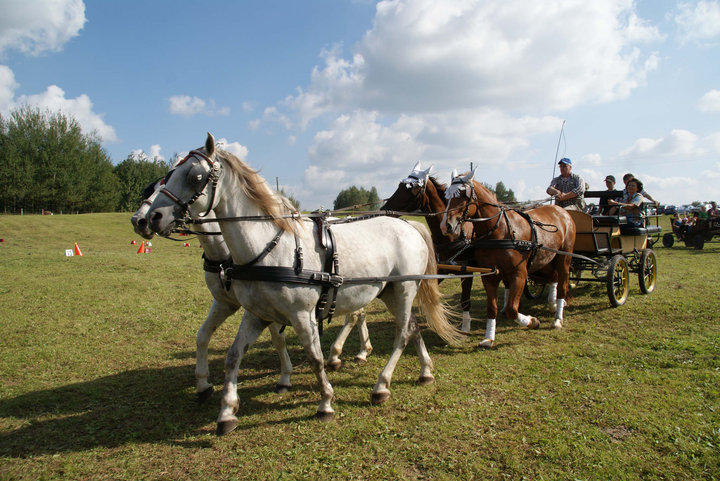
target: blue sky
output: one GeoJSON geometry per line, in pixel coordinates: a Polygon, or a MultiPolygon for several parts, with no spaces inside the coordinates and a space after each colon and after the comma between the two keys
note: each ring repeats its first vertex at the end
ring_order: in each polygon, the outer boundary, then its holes
{"type": "Polygon", "coordinates": [[[351,186],[376,187],[381,197],[389,196],[418,160],[425,167],[432,165],[439,179],[447,183],[452,169],[467,170],[471,162],[478,167],[476,179],[493,184],[501,180],[521,199],[541,199],[552,176],[561,125],[565,122],[559,157],[568,156],[593,190],[604,189],[603,177],[633,172],[658,201],[676,204],[720,199],[720,0],[679,1],[657,0],[393,0],[377,2],[366,0],[148,1],[0,0],[0,114],[27,103],[75,116],[86,131],[96,131],[115,164],[138,152],[167,159],[203,144],[207,130],[261,173],[273,186],[277,177],[281,186],[299,200],[303,209],[330,208],[339,190],[351,186]]]}

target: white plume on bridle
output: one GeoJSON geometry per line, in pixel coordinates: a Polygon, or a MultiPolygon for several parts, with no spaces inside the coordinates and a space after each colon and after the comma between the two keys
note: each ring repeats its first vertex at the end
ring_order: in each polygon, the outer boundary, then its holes
{"type": "Polygon", "coordinates": [[[463,176],[459,176],[456,169],[453,169],[451,176],[451,183],[445,192],[445,198],[449,200],[453,198],[461,196],[463,193],[467,193],[467,188],[472,186],[471,182],[474,176],[477,166],[471,172],[463,176]]]}
{"type": "Polygon", "coordinates": [[[413,168],[409,176],[402,180],[401,183],[406,185],[407,188],[412,188],[416,186],[423,187],[427,183],[428,177],[431,175],[433,168],[432,164],[427,170],[421,170],[421,163],[418,161],[413,168]]]}

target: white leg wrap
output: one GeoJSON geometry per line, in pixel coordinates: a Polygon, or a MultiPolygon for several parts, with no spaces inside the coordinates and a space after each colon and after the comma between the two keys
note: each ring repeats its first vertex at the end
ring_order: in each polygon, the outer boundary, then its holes
{"type": "Polygon", "coordinates": [[[471,331],[471,319],[469,311],[463,311],[462,316],[462,322],[461,331],[466,333],[471,331]]]}
{"type": "Polygon", "coordinates": [[[495,337],[496,319],[487,319],[486,324],[485,338],[488,339],[495,341],[495,337]]]}
{"type": "Polygon", "coordinates": [[[557,309],[556,313],[555,318],[561,320],[563,319],[563,313],[566,302],[565,299],[558,299],[557,302],[557,309]]]}
{"type": "Polygon", "coordinates": [[[517,319],[514,321],[518,324],[524,327],[527,327],[530,323],[531,320],[529,316],[524,315],[518,312],[517,319]]]}
{"type": "Polygon", "coordinates": [[[556,305],[557,299],[557,287],[558,283],[550,283],[549,286],[549,290],[547,299],[547,303],[552,307],[555,308],[554,306],[556,305]]]}

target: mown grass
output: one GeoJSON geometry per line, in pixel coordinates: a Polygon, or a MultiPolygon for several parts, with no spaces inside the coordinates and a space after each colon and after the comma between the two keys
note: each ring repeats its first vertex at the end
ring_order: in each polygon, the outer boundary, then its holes
{"type": "MultiPolygon", "coordinates": [[[[287,332],[289,349],[295,368],[290,393],[274,394],[278,362],[266,332],[244,359],[240,374],[240,426],[222,439],[214,436],[220,394],[199,406],[194,397],[195,332],[207,314],[210,298],[204,284],[197,240],[189,247],[163,239],[154,240],[151,254],[137,255],[128,214],[97,215],[0,217],[0,344],[0,479],[429,479],[576,479],[587,480],[718,479],[720,471],[720,306],[716,298],[720,277],[720,244],[710,243],[702,250],[656,247],[660,272],[656,292],[643,297],[633,276],[629,301],[621,308],[610,308],[603,284],[580,283],[566,312],[565,330],[549,330],[550,311],[540,303],[523,302],[523,310],[545,321],[540,331],[523,331],[507,320],[498,321],[498,348],[490,352],[473,350],[484,331],[484,293],[478,281],[473,296],[473,335],[465,348],[450,348],[430,332],[423,333],[435,365],[436,384],[417,386],[418,362],[410,346],[395,370],[390,401],[381,406],[370,405],[370,392],[392,346],[393,326],[381,304],[373,303],[367,311],[374,352],[364,366],[351,362],[359,344],[354,333],[346,345],[342,371],[329,374],[336,393],[336,419],[328,424],[312,420],[319,398],[313,376],[291,328],[287,332]],[[85,256],[64,257],[76,241],[85,256]]],[[[221,384],[224,355],[240,322],[237,314],[218,330],[211,343],[211,379],[221,384]]],[[[328,326],[322,340],[325,354],[340,327],[338,319],[328,326]]],[[[442,284],[452,306],[459,303],[457,280],[442,284]]]]}

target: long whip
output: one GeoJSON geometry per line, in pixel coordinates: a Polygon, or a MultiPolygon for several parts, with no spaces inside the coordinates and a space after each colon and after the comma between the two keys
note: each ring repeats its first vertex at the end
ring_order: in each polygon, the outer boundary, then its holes
{"type": "Polygon", "coordinates": [[[554,163],[552,179],[556,178],[555,177],[555,170],[557,165],[558,159],[559,148],[561,139],[564,137],[564,128],[565,120],[563,120],[556,150],[555,160],[554,163]]]}

